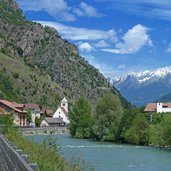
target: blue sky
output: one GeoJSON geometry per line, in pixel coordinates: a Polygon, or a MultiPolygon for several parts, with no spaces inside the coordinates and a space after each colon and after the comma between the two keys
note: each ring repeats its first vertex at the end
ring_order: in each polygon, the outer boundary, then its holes
{"type": "Polygon", "coordinates": [[[31,0],[27,1],[21,0],[17,0],[27,19],[41,23],[41,24],[51,26],[56,28],[63,38],[65,38],[78,46],[81,56],[85,58],[93,65],[97,68],[107,77],[113,77],[117,75],[124,75],[130,72],[140,72],[146,70],[151,70],[171,65],[171,2],[168,0],[121,0],[85,0],[81,1],[75,0],[31,0]]]}

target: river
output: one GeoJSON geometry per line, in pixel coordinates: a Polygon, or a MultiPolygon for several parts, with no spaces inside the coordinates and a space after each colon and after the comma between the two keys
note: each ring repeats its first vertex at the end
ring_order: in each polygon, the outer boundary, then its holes
{"type": "MultiPolygon", "coordinates": [[[[96,171],[171,171],[171,150],[165,150],[161,149],[142,146],[135,146],[119,144],[101,142],[97,142],[86,140],[75,139],[70,137],[70,136],[66,134],[64,135],[53,135],[52,137],[56,139],[56,144],[60,145],[60,149],[66,158],[70,159],[74,157],[75,158],[79,157],[90,163],[94,166],[96,171]]],[[[41,141],[48,136],[36,135],[34,136],[28,136],[28,138],[37,142],[41,141]]]]}

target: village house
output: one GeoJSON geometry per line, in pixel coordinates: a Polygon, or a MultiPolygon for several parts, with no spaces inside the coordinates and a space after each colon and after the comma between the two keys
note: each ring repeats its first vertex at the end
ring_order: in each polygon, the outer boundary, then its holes
{"type": "Polygon", "coordinates": [[[62,118],[64,123],[64,124],[68,124],[69,123],[68,114],[68,102],[66,98],[64,97],[61,102],[56,111],[53,115],[52,117],[55,118],[62,118]]]}
{"type": "Polygon", "coordinates": [[[24,109],[28,111],[29,113],[30,111],[31,116],[31,120],[32,120],[30,124],[30,126],[35,126],[35,119],[36,117],[40,118],[41,114],[41,106],[39,104],[31,103],[27,103],[29,104],[24,104],[24,109]]]}
{"type": "Polygon", "coordinates": [[[163,103],[159,102],[157,103],[148,103],[146,106],[145,110],[143,111],[151,113],[153,112],[160,113],[164,113],[171,112],[171,103],[163,103]]]}
{"type": "Polygon", "coordinates": [[[17,126],[25,127],[27,124],[26,117],[27,113],[28,112],[24,110],[24,104],[18,104],[14,102],[13,103],[5,100],[0,100],[0,104],[1,112],[2,110],[11,114],[12,115],[14,124],[17,126]]]}

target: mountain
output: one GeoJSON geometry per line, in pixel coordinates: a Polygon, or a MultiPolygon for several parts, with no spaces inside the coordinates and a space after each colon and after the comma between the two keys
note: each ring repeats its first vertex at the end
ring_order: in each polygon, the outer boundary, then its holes
{"type": "Polygon", "coordinates": [[[73,101],[81,95],[83,95],[89,99],[93,103],[105,92],[111,91],[116,94],[126,103],[127,103],[120,95],[118,91],[114,87],[110,85],[108,81],[97,69],[92,66],[83,58],[79,54],[77,47],[61,37],[55,29],[50,27],[45,27],[40,24],[26,20],[22,12],[15,1],[11,0],[0,0],[0,65],[3,66],[1,70],[2,77],[0,89],[0,98],[6,98],[17,101],[29,101],[51,105],[57,104],[58,99],[65,95],[69,99],[73,101]],[[10,84],[10,88],[11,94],[4,88],[6,84],[10,84]],[[7,76],[8,83],[4,82],[4,81],[7,76]]]}
{"type": "Polygon", "coordinates": [[[136,105],[145,105],[146,103],[155,101],[161,97],[171,92],[171,67],[164,67],[166,68],[161,68],[151,71],[146,71],[138,73],[129,73],[128,75],[121,77],[115,77],[112,81],[112,82],[115,86],[127,100],[131,102],[136,105]]]}
{"type": "Polygon", "coordinates": [[[159,98],[157,101],[166,102],[171,102],[171,93],[169,93],[159,98]]]}

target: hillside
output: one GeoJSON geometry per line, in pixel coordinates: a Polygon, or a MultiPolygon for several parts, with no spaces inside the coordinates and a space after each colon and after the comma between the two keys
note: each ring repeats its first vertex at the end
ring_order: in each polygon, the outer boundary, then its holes
{"type": "MultiPolygon", "coordinates": [[[[51,102],[49,102],[49,94],[53,93],[56,96],[61,96],[65,94],[65,96],[73,101],[81,95],[83,95],[89,99],[93,104],[104,92],[111,91],[115,94],[117,94],[122,98],[119,93],[115,88],[110,86],[106,78],[96,69],[92,66],[79,55],[78,51],[76,46],[61,38],[57,31],[53,28],[48,27],[44,27],[40,24],[29,21],[26,20],[22,12],[18,7],[17,3],[12,0],[0,0],[0,49],[1,53],[5,54],[21,64],[22,62],[22,66],[27,65],[27,69],[32,70],[42,76],[41,80],[43,76],[48,77],[47,83],[51,84],[55,84],[62,88],[44,94],[42,98],[46,99],[46,103],[53,103],[54,98],[51,98],[51,102]]],[[[28,89],[17,92],[18,98],[22,93],[29,98],[24,98],[23,95],[20,98],[27,100],[33,97],[28,97],[33,90],[38,92],[42,95],[43,90],[39,92],[37,89],[41,89],[41,82],[38,81],[40,86],[36,85],[36,82],[30,84],[32,85],[28,89]]],[[[10,76],[10,80],[15,87],[20,87],[15,79],[10,76]]],[[[29,76],[24,78],[24,74],[27,72],[23,72],[23,79],[25,83],[29,76]]],[[[22,75],[18,66],[15,71],[22,75]]],[[[41,99],[36,99],[37,102],[41,101],[41,99]]],[[[14,74],[9,71],[9,75],[14,74]]],[[[45,90],[48,91],[49,89],[45,90]]]]}
{"type": "Polygon", "coordinates": [[[58,104],[61,97],[64,96],[65,90],[62,89],[57,83],[53,82],[49,76],[47,75],[43,75],[32,69],[31,69],[22,63],[15,59],[13,59],[7,56],[0,53],[0,99],[16,100],[14,101],[18,102],[32,102],[39,103],[43,105],[52,106],[52,107],[57,105],[58,104]]]}

